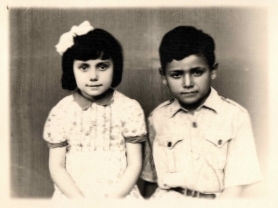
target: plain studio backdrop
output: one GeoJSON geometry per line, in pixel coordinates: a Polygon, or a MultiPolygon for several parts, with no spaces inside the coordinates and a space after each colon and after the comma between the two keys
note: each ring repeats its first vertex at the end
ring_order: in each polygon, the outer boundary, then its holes
{"type": "Polygon", "coordinates": [[[78,9],[63,9],[15,8],[11,9],[9,15],[10,39],[10,84],[11,138],[10,142],[11,170],[11,196],[18,198],[50,198],[53,192],[53,184],[50,178],[48,167],[48,148],[46,143],[42,138],[43,127],[50,109],[62,98],[70,93],[61,88],[61,58],[54,47],[58,42],[60,35],[70,30],[73,25],[78,25],[88,19],[94,27],[105,29],[115,36],[121,43],[124,50],[124,68],[123,81],[117,89],[130,97],[139,101],[143,108],[146,116],[160,103],[172,97],[166,87],[162,85],[158,71],[159,65],[158,48],[163,35],[168,31],[179,25],[192,25],[211,35],[216,43],[216,56],[219,64],[218,77],[212,84],[220,94],[239,103],[247,109],[251,116],[258,156],[264,175],[267,169],[267,154],[269,146],[267,73],[268,67],[268,50],[267,11],[261,8],[225,8],[170,8],[78,9]]]}

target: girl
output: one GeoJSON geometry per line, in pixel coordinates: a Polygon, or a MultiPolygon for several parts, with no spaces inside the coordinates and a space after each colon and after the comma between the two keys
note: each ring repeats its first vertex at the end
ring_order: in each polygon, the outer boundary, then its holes
{"type": "Polygon", "coordinates": [[[62,57],[62,88],[73,91],[73,94],[62,99],[51,111],[46,122],[43,136],[50,148],[49,161],[50,173],[55,185],[54,198],[64,197],[73,198],[85,197],[90,198],[109,197],[122,198],[128,196],[140,197],[139,189],[135,185],[141,170],[141,143],[145,141],[146,132],[144,114],[138,102],[127,97],[114,89],[121,82],[123,66],[122,48],[116,39],[109,33],[101,29],[95,29],[86,21],[78,26],[73,26],[70,31],[62,35],[56,48],[62,57]]]}

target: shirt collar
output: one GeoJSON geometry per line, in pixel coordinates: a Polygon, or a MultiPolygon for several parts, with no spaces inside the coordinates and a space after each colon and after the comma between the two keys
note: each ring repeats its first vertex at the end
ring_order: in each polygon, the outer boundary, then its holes
{"type": "Polygon", "coordinates": [[[93,103],[95,103],[99,105],[105,106],[110,105],[113,101],[114,90],[112,89],[110,89],[106,91],[99,99],[94,101],[87,98],[83,96],[79,90],[76,91],[73,95],[74,99],[77,103],[83,110],[87,110],[93,103]]]}
{"type": "MultiPolygon", "coordinates": [[[[201,109],[203,107],[208,108],[216,112],[218,112],[220,109],[220,103],[221,99],[218,94],[216,90],[215,89],[211,87],[211,90],[210,94],[206,100],[197,110],[197,111],[201,109]]],[[[174,99],[171,105],[170,106],[170,112],[172,116],[173,116],[180,111],[185,111],[185,112],[189,111],[182,107],[177,99],[174,99]]]]}

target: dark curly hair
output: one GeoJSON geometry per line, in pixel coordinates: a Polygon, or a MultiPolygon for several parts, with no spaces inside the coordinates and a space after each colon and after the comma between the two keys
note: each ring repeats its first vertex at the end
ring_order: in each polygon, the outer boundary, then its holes
{"type": "Polygon", "coordinates": [[[72,90],[76,90],[77,86],[73,71],[73,66],[74,60],[80,60],[85,61],[91,59],[97,59],[99,58],[103,60],[111,59],[113,62],[114,70],[113,75],[113,79],[111,87],[115,87],[119,85],[122,79],[123,65],[123,53],[122,48],[120,44],[111,34],[106,31],[102,29],[95,29],[84,35],[74,37],[74,45],[65,52],[62,57],[62,71],[63,71],[61,80],[63,89],[72,90]]]}
{"type": "Polygon", "coordinates": [[[165,34],[161,42],[159,49],[160,60],[162,73],[165,74],[165,70],[167,63],[169,63],[173,60],[181,60],[186,57],[190,55],[202,55],[206,60],[211,70],[215,62],[215,44],[213,38],[209,35],[200,30],[197,29],[191,26],[179,26],[165,34]]]}

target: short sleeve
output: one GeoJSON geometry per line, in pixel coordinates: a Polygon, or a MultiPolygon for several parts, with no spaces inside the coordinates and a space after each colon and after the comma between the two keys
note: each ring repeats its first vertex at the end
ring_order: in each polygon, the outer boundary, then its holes
{"type": "Polygon", "coordinates": [[[154,163],[152,151],[153,141],[155,137],[155,130],[153,126],[152,120],[152,116],[150,116],[148,120],[148,135],[147,139],[144,144],[143,164],[141,175],[140,177],[144,180],[146,181],[153,182],[157,182],[157,175],[154,163]]]}
{"type": "Polygon", "coordinates": [[[248,112],[246,111],[243,113],[241,113],[237,123],[237,128],[238,130],[234,139],[230,143],[229,145],[227,163],[225,169],[225,188],[227,187],[245,185],[253,183],[262,180],[262,176],[256,152],[256,149],[253,135],[250,118],[248,112]]]}
{"type": "Polygon", "coordinates": [[[137,101],[133,100],[132,99],[128,106],[127,105],[124,109],[124,113],[123,118],[124,118],[123,125],[123,135],[125,138],[126,142],[136,143],[139,142],[143,142],[145,141],[146,129],[145,118],[144,113],[140,105],[137,101]]]}
{"type": "Polygon", "coordinates": [[[67,146],[67,138],[66,134],[67,122],[66,123],[67,117],[67,112],[66,107],[62,104],[60,103],[53,107],[49,114],[44,126],[43,137],[43,138],[48,144],[48,148],[53,148],[67,146]]]}

